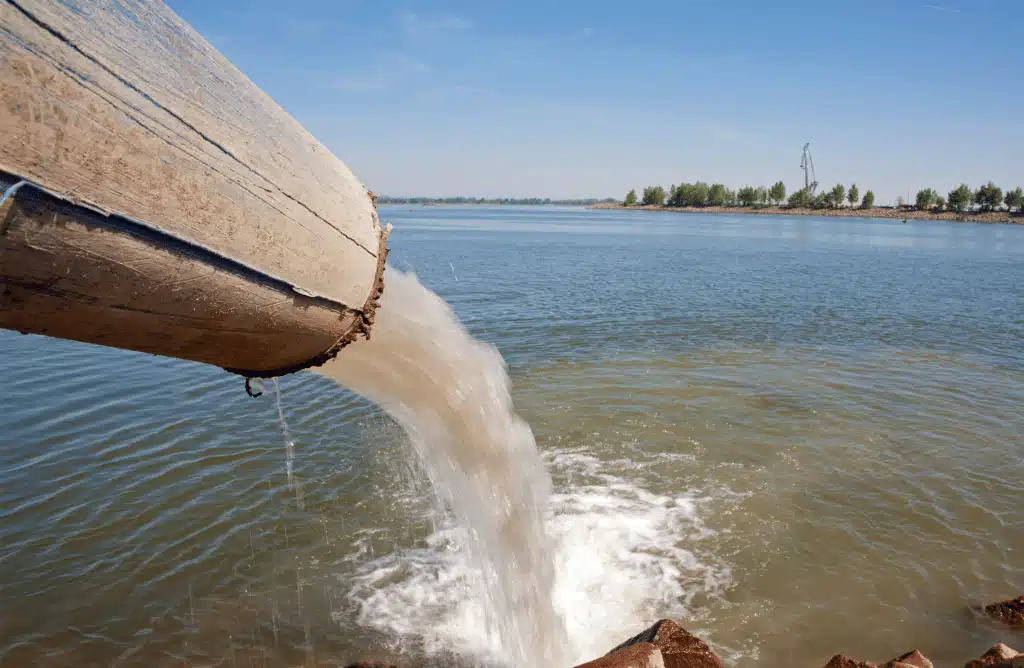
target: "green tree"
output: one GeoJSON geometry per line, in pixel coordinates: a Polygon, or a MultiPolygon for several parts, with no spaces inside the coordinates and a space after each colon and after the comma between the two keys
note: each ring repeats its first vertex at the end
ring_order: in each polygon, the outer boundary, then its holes
{"type": "Polygon", "coordinates": [[[659,206],[665,204],[665,191],[663,187],[659,186],[652,186],[644,189],[642,203],[643,205],[648,206],[652,205],[659,206]]]}
{"type": "Polygon", "coordinates": [[[808,208],[812,205],[811,197],[806,187],[794,192],[789,196],[788,205],[791,208],[808,208]]]}
{"type": "Polygon", "coordinates": [[[861,205],[861,209],[869,209],[873,208],[874,204],[875,196],[872,190],[868,190],[865,194],[862,200],[861,205]]]}
{"type": "Polygon", "coordinates": [[[836,184],[831,192],[831,207],[836,208],[841,207],[843,202],[844,202],[846,190],[842,184],[836,184]]]}
{"type": "Polygon", "coordinates": [[[1024,211],[1024,190],[1020,187],[1018,187],[1014,190],[1007,190],[1004,201],[1007,207],[1007,211],[1011,211],[1014,207],[1020,211],[1024,211]]]}
{"type": "Polygon", "coordinates": [[[737,191],[737,196],[741,206],[750,206],[754,204],[756,200],[756,188],[749,186],[744,186],[737,191]]]}
{"type": "Polygon", "coordinates": [[[847,196],[847,198],[851,207],[856,207],[859,202],[859,192],[858,188],[856,184],[852,184],[849,189],[847,196]]]}
{"type": "Polygon", "coordinates": [[[699,199],[699,190],[696,184],[687,184],[684,193],[683,206],[695,206],[702,205],[705,203],[699,199]]]}
{"type": "Polygon", "coordinates": [[[925,188],[917,192],[915,200],[916,209],[923,211],[929,210],[936,203],[938,196],[934,190],[930,188],[925,188]]]}
{"type": "Polygon", "coordinates": [[[997,208],[1001,205],[1003,198],[1002,190],[990,181],[975,192],[974,201],[985,211],[991,211],[997,208]]]}
{"type": "Polygon", "coordinates": [[[769,192],[767,188],[763,186],[760,186],[755,189],[754,197],[755,195],[755,202],[763,205],[768,203],[769,199],[769,192]]]}
{"type": "Polygon", "coordinates": [[[945,198],[940,195],[936,193],[935,202],[935,208],[939,211],[943,211],[946,207],[946,202],[945,198]]]}
{"type": "Polygon", "coordinates": [[[711,206],[723,206],[727,200],[728,192],[724,184],[717,183],[710,186],[708,197],[708,204],[711,206]]]}
{"type": "Polygon", "coordinates": [[[707,184],[703,183],[698,183],[692,184],[680,183],[672,197],[670,204],[674,206],[686,207],[705,206],[708,200],[710,190],[707,184]]]}
{"type": "Polygon", "coordinates": [[[693,185],[691,197],[691,205],[693,206],[702,207],[707,205],[710,192],[710,188],[707,183],[702,182],[698,182],[693,185]]]}
{"type": "Polygon", "coordinates": [[[769,195],[770,199],[777,205],[786,200],[786,189],[785,185],[782,181],[778,181],[770,188],[769,195]]]}
{"type": "Polygon", "coordinates": [[[964,212],[969,207],[973,196],[969,187],[965,184],[961,184],[948,193],[947,200],[949,207],[956,212],[964,212]]]}
{"type": "Polygon", "coordinates": [[[631,189],[624,198],[623,205],[628,206],[635,205],[637,202],[637,194],[635,189],[631,189]]]}
{"type": "Polygon", "coordinates": [[[976,206],[980,209],[983,209],[983,202],[987,193],[986,186],[984,185],[973,191],[972,191],[970,199],[971,204],[976,206]]]}
{"type": "Polygon", "coordinates": [[[833,206],[834,191],[830,191],[824,192],[820,192],[812,199],[812,208],[819,209],[829,208],[833,206]]]}

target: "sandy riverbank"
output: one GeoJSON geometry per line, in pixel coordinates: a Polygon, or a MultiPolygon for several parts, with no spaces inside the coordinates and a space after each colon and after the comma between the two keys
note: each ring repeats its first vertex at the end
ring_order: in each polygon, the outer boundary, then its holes
{"type": "Polygon", "coordinates": [[[905,219],[992,223],[1005,223],[1024,224],[1024,218],[1021,214],[1002,211],[978,213],[932,212],[876,207],[868,210],[851,208],[833,209],[793,209],[777,206],[755,207],[725,207],[721,206],[691,207],[646,206],[638,205],[625,207],[620,204],[595,204],[587,207],[593,209],[617,209],[670,212],[675,213],[748,214],[806,216],[846,217],[888,219],[905,219]]]}

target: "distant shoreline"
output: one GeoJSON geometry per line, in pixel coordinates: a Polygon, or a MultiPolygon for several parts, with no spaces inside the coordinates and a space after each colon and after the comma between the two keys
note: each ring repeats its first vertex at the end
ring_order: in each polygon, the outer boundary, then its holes
{"type": "Polygon", "coordinates": [[[736,214],[808,216],[863,218],[898,220],[906,219],[963,222],[1024,224],[1024,215],[1001,211],[961,213],[945,211],[936,212],[877,207],[866,209],[855,208],[823,209],[792,208],[776,206],[752,207],[732,207],[718,206],[696,207],[676,207],[652,205],[629,205],[600,203],[591,205],[585,208],[599,210],[616,210],[651,211],[677,213],[736,214]]]}
{"type": "MultiPolygon", "coordinates": [[[[376,207],[420,208],[481,206],[486,207],[578,207],[584,208],[595,207],[603,208],[607,205],[601,204],[574,204],[552,203],[521,204],[513,203],[483,202],[460,202],[438,203],[403,203],[385,202],[383,203],[377,202],[376,207]]],[[[621,207],[621,205],[609,204],[609,208],[621,207]]],[[[648,208],[646,207],[633,207],[636,208],[648,208]]]]}
{"type": "Polygon", "coordinates": [[[836,217],[899,220],[905,219],[960,222],[1024,224],[1024,215],[1002,211],[957,213],[949,211],[935,212],[878,207],[867,209],[854,208],[826,209],[790,208],[783,206],[739,207],[713,206],[699,207],[683,207],[648,205],[635,205],[625,206],[620,203],[568,204],[558,203],[519,204],[466,202],[438,203],[400,203],[386,202],[377,204],[378,207],[411,208],[452,207],[572,207],[596,210],[620,210],[680,213],[776,215],[836,217]]]}

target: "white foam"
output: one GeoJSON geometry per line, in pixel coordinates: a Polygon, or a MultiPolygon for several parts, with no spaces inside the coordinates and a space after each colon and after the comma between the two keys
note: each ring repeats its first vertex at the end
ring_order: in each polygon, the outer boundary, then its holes
{"type": "MultiPolygon", "coordinates": [[[[728,568],[705,557],[703,561],[688,547],[715,536],[702,520],[702,508],[710,499],[683,494],[674,496],[652,493],[636,478],[623,473],[626,462],[608,462],[579,451],[552,453],[548,458],[550,468],[562,477],[583,479],[551,494],[546,523],[554,544],[555,577],[554,604],[567,632],[566,665],[574,665],[604,654],[614,645],[661,617],[686,617],[688,605],[695,595],[718,596],[730,581],[728,568]]],[[[467,535],[448,520],[423,545],[362,562],[349,595],[359,608],[358,623],[396,637],[406,650],[435,655],[452,653],[483,664],[514,665],[509,653],[488,623],[479,569],[462,548],[467,535]]]]}

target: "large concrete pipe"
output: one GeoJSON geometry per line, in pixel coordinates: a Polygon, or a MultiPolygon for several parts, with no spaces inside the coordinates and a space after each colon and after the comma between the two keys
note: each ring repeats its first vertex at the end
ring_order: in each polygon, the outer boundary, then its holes
{"type": "Polygon", "coordinates": [[[344,345],[368,333],[383,285],[386,233],[381,229],[372,196],[339,160],[159,0],[0,0],[0,265],[0,327],[210,363],[249,377],[272,377],[325,362],[344,345]]]}

